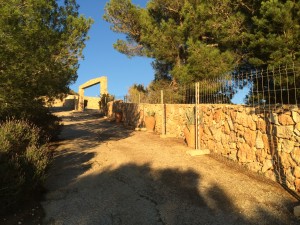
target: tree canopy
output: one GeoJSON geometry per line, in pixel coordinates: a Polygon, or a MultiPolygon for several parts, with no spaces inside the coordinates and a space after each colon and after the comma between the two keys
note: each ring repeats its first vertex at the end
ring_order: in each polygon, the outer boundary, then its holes
{"type": "Polygon", "coordinates": [[[0,100],[6,104],[22,104],[42,96],[52,97],[62,93],[68,92],[68,86],[77,79],[77,70],[79,66],[78,62],[82,55],[82,51],[85,46],[85,42],[88,38],[87,33],[93,21],[78,14],[78,6],[75,0],[66,0],[62,3],[55,0],[0,0],[0,78],[0,100]]]}
{"type": "Polygon", "coordinates": [[[267,0],[215,0],[211,1],[197,0],[149,0],[145,9],[133,4],[130,0],[111,0],[106,4],[104,19],[110,23],[113,31],[125,34],[127,39],[117,41],[114,45],[115,49],[129,56],[144,56],[154,58],[153,66],[155,70],[155,79],[168,79],[172,78],[174,82],[188,83],[210,77],[215,77],[244,65],[259,65],[289,63],[299,61],[300,45],[299,24],[300,16],[299,12],[300,6],[299,1],[267,0]]]}

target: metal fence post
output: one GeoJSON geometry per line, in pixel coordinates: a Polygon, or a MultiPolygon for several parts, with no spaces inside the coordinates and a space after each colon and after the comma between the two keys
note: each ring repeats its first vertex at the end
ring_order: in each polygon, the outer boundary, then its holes
{"type": "Polygon", "coordinates": [[[162,113],[162,135],[166,135],[166,111],[164,101],[164,93],[162,89],[161,92],[161,97],[162,113]]]}
{"type": "Polygon", "coordinates": [[[195,149],[199,149],[199,111],[198,107],[199,103],[199,87],[200,85],[198,81],[195,85],[195,101],[196,99],[195,104],[195,137],[196,135],[195,140],[195,149]]]}

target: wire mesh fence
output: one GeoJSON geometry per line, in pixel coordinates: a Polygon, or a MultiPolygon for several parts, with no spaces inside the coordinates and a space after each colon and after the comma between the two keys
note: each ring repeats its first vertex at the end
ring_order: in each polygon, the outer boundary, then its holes
{"type": "Polygon", "coordinates": [[[200,81],[200,102],[210,104],[241,104],[251,106],[264,106],[293,105],[297,105],[300,99],[300,65],[278,66],[280,67],[250,69],[246,71],[234,72],[226,74],[220,78],[200,81]]]}
{"type": "Polygon", "coordinates": [[[195,102],[195,84],[189,84],[191,85],[186,85],[181,87],[175,86],[171,86],[163,88],[165,89],[159,90],[150,90],[145,93],[143,92],[124,96],[124,101],[128,103],[139,103],[160,104],[194,104],[195,102]]]}
{"type": "MultiPolygon", "coordinates": [[[[300,65],[294,64],[289,65],[274,67],[249,68],[242,70],[228,73],[213,79],[206,79],[198,82],[200,87],[199,96],[200,103],[205,104],[240,104],[250,106],[264,106],[293,105],[297,105],[300,101],[300,65]]],[[[196,100],[195,84],[189,84],[191,85],[178,86],[177,85],[166,87],[161,90],[150,90],[146,92],[139,92],[129,95],[118,98],[126,102],[135,103],[142,103],[159,104],[163,103],[168,104],[194,104],[196,100]]]]}

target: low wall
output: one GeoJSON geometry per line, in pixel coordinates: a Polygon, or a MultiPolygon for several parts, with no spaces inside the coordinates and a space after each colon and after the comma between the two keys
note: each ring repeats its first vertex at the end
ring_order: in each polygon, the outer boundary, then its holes
{"type": "MultiPolygon", "coordinates": [[[[77,108],[78,100],[78,96],[76,95],[68,95],[68,96],[61,100],[62,99],[55,99],[51,106],[54,107],[62,107],[68,109],[73,110],[77,108]]],[[[100,98],[98,97],[91,97],[85,96],[84,99],[84,103],[85,109],[99,109],[99,104],[100,98]]]]}
{"type": "Polygon", "coordinates": [[[99,104],[100,98],[98,97],[91,97],[85,96],[84,99],[84,104],[86,109],[101,109],[99,108],[99,104]]]}
{"type": "MultiPolygon", "coordinates": [[[[239,163],[247,167],[251,170],[259,173],[286,186],[290,189],[300,194],[300,111],[298,108],[290,109],[282,109],[271,111],[257,109],[243,106],[227,105],[199,105],[199,115],[201,123],[199,127],[200,143],[200,148],[207,148],[214,152],[239,163]]],[[[164,126],[166,131],[166,136],[184,138],[183,131],[187,122],[186,113],[189,110],[194,109],[195,105],[182,105],[140,104],[116,102],[109,103],[109,116],[112,117],[115,111],[123,111],[123,122],[129,125],[136,127],[141,126],[144,118],[148,112],[155,112],[156,124],[155,131],[161,134],[164,126]]]]}
{"type": "Polygon", "coordinates": [[[292,190],[300,193],[300,113],[299,109],[283,109],[272,111],[255,109],[241,106],[221,105],[201,105],[200,110],[202,121],[199,131],[201,139],[200,141],[201,147],[209,149],[214,152],[222,155],[240,163],[246,166],[253,171],[263,174],[267,177],[280,183],[292,190]]]}

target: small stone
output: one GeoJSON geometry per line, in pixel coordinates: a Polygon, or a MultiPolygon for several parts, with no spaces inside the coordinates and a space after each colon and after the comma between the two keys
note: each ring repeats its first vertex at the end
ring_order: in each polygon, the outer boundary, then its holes
{"type": "Polygon", "coordinates": [[[20,225],[23,223],[20,221],[17,223],[20,225]]]}
{"type": "Polygon", "coordinates": [[[300,217],[300,206],[296,206],[295,208],[294,206],[294,214],[296,217],[300,217]]]}
{"type": "Polygon", "coordinates": [[[272,160],[268,160],[264,162],[266,163],[263,164],[262,170],[262,173],[264,173],[270,169],[273,168],[273,161],[272,160]]]}

